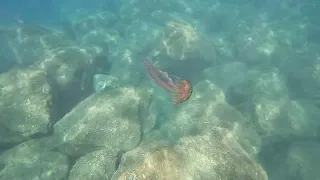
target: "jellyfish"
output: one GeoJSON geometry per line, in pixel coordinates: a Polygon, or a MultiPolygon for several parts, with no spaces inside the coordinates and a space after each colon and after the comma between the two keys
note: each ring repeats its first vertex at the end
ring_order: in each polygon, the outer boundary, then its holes
{"type": "Polygon", "coordinates": [[[164,72],[155,67],[155,66],[149,59],[145,59],[143,60],[144,68],[147,70],[149,78],[156,82],[158,85],[162,87],[168,91],[172,93],[172,103],[175,104],[179,104],[188,100],[192,94],[193,89],[191,84],[190,81],[174,76],[169,76],[167,72],[164,72]],[[174,82],[171,77],[175,77],[175,78],[174,82]]]}

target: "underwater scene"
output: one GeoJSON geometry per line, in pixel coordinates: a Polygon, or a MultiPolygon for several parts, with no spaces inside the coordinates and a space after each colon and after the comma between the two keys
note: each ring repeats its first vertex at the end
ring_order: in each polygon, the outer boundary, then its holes
{"type": "Polygon", "coordinates": [[[0,180],[320,180],[320,20],[319,16],[320,0],[283,0],[118,0],[34,0],[30,1],[14,0],[1,0],[0,11],[0,180]]]}

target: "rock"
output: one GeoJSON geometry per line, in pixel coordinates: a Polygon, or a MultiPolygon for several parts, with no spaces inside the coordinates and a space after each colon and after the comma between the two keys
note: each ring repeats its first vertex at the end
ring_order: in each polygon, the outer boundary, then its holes
{"type": "Polygon", "coordinates": [[[301,180],[318,179],[316,178],[320,177],[320,172],[315,168],[313,168],[318,166],[320,161],[320,158],[318,154],[320,149],[320,144],[316,142],[308,142],[304,143],[294,143],[292,147],[290,149],[287,157],[288,157],[286,164],[289,169],[290,170],[287,172],[287,176],[292,177],[288,179],[292,179],[293,174],[290,174],[294,172],[295,178],[300,177],[301,180]]]}
{"type": "Polygon", "coordinates": [[[299,99],[303,99],[308,102],[314,104],[320,108],[320,95],[319,91],[320,87],[320,59],[316,58],[318,57],[316,47],[315,48],[302,53],[301,54],[296,61],[291,61],[286,64],[283,69],[287,72],[287,79],[290,92],[293,96],[299,99]],[[301,63],[300,59],[306,56],[310,57],[310,60],[302,62],[301,63]],[[284,68],[288,66],[292,68],[286,69],[284,68]]]}
{"type": "Polygon", "coordinates": [[[319,125],[320,125],[319,121],[320,113],[318,107],[317,107],[309,102],[299,101],[290,100],[279,109],[279,115],[275,118],[269,131],[264,137],[265,143],[293,140],[294,139],[300,139],[317,138],[319,135],[319,125]]]}
{"type": "Polygon", "coordinates": [[[119,86],[119,85],[116,84],[117,79],[111,76],[106,75],[102,74],[95,74],[93,78],[93,86],[96,93],[99,93],[107,89],[113,89],[119,86]]]}
{"type": "Polygon", "coordinates": [[[52,152],[47,150],[39,141],[35,140],[31,140],[18,145],[13,148],[8,150],[1,154],[0,159],[1,168],[0,175],[0,180],[6,180],[8,179],[13,180],[30,179],[53,180],[63,180],[67,178],[68,172],[68,165],[69,167],[68,157],[64,155],[57,152],[52,152]]]}
{"type": "Polygon", "coordinates": [[[204,71],[203,76],[216,84],[218,87],[222,89],[225,95],[226,101],[232,106],[241,112],[249,117],[252,110],[252,104],[250,104],[254,95],[253,89],[254,91],[254,82],[256,78],[261,76],[261,72],[257,70],[253,69],[249,69],[246,65],[240,62],[229,62],[231,63],[226,63],[213,67],[213,66],[208,68],[204,71]]]}
{"type": "Polygon", "coordinates": [[[141,180],[146,179],[174,179],[179,180],[192,179],[196,180],[217,179],[235,179],[244,180],[253,179],[266,180],[268,179],[266,174],[262,167],[251,159],[235,140],[234,138],[227,130],[219,128],[213,128],[212,131],[207,131],[207,133],[195,136],[190,136],[182,138],[178,144],[171,146],[161,142],[141,146],[133,150],[126,153],[123,157],[119,168],[111,179],[114,180],[137,179],[141,180]]]}
{"type": "Polygon", "coordinates": [[[51,87],[47,81],[46,75],[43,71],[38,69],[29,68],[27,69],[14,69],[6,73],[0,75],[0,124],[1,122],[0,131],[1,135],[0,142],[1,146],[4,146],[18,143],[32,137],[46,134],[49,132],[51,123],[52,101],[52,91],[51,87]]]}
{"type": "Polygon", "coordinates": [[[78,159],[75,164],[70,171],[69,180],[96,180],[109,179],[114,172],[115,172],[116,154],[112,154],[108,151],[101,150],[99,151],[95,151],[84,156],[78,159]]]}
{"type": "Polygon", "coordinates": [[[215,83],[219,87],[227,94],[229,90],[233,87],[243,83],[249,79],[252,71],[248,69],[244,63],[238,62],[229,62],[231,63],[226,63],[216,66],[212,66],[206,69],[205,68],[204,75],[205,77],[215,83]]]}
{"type": "Polygon", "coordinates": [[[78,47],[68,47],[66,48],[56,49],[49,54],[41,63],[33,65],[36,67],[42,69],[46,72],[49,82],[53,89],[54,101],[53,105],[57,111],[53,114],[56,116],[52,118],[56,121],[63,117],[66,113],[70,111],[74,106],[93,92],[92,82],[93,80],[93,76],[96,72],[96,68],[97,62],[103,60],[98,58],[89,50],[78,47]]]}
{"type": "Polygon", "coordinates": [[[266,137],[270,136],[276,131],[282,131],[282,128],[278,129],[277,127],[279,124],[278,118],[281,114],[281,110],[286,104],[289,100],[289,96],[287,87],[283,78],[280,73],[276,68],[267,72],[262,73],[253,80],[251,86],[247,87],[252,89],[251,90],[252,98],[250,104],[251,102],[253,120],[257,122],[257,130],[261,136],[266,137]]]}
{"type": "Polygon", "coordinates": [[[91,95],[83,101],[78,104],[73,110],[66,115],[54,125],[54,133],[52,137],[48,139],[48,143],[55,145],[55,149],[74,157],[79,157],[97,150],[105,150],[112,154],[116,154],[122,151],[132,150],[140,141],[140,137],[142,132],[142,125],[144,121],[148,121],[150,119],[143,119],[140,114],[143,109],[148,109],[144,105],[144,101],[148,101],[150,92],[145,89],[136,89],[128,87],[123,87],[91,95]]]}
{"type": "MultiPolygon", "coordinates": [[[[223,68],[219,68],[221,70],[214,73],[221,74],[212,79],[227,90],[226,95],[228,102],[233,106],[242,112],[243,115],[251,119],[250,123],[254,128],[262,139],[264,143],[269,143],[272,141],[287,138],[291,138],[299,134],[303,136],[306,131],[308,131],[304,123],[294,124],[299,120],[294,118],[293,113],[297,114],[298,113],[300,117],[305,115],[299,109],[301,108],[299,103],[295,105],[295,102],[290,100],[288,89],[284,78],[277,68],[266,69],[265,73],[253,70],[248,70],[247,73],[243,73],[241,78],[240,74],[235,78],[230,78],[226,76],[223,77],[223,68]]],[[[305,117],[301,122],[308,121],[305,117]]],[[[234,74],[239,72],[233,71],[234,74]]],[[[231,65],[225,65],[228,67],[231,65]]]]}
{"type": "Polygon", "coordinates": [[[70,47],[66,48],[62,48],[56,49],[49,54],[44,60],[44,61],[36,65],[35,66],[40,68],[44,70],[55,82],[59,87],[59,89],[66,90],[70,87],[72,83],[76,83],[74,88],[80,89],[81,81],[81,76],[83,72],[90,64],[90,61],[92,61],[93,57],[87,50],[79,47],[70,47]]]}
{"type": "Polygon", "coordinates": [[[172,107],[176,105],[165,105],[169,109],[174,109],[170,111],[166,110],[165,118],[168,120],[160,126],[160,130],[169,140],[174,142],[180,139],[179,138],[191,135],[196,135],[200,133],[205,132],[212,127],[223,127],[233,132],[234,136],[238,138],[239,142],[248,153],[253,156],[258,153],[261,145],[260,138],[254,128],[255,128],[250,122],[248,118],[244,117],[241,113],[227,103],[223,91],[210,81],[205,80],[195,85],[193,93],[189,100],[177,107],[172,107]]]}

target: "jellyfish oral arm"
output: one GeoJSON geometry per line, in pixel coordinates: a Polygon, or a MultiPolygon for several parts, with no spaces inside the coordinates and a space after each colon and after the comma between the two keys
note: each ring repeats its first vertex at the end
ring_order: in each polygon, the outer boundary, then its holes
{"type": "Polygon", "coordinates": [[[146,59],[143,60],[144,67],[147,71],[150,79],[151,79],[157,83],[160,86],[171,92],[175,91],[174,90],[174,85],[172,80],[167,73],[160,70],[155,67],[150,60],[146,59]],[[161,76],[167,80],[167,82],[161,79],[160,76],[161,76]]]}

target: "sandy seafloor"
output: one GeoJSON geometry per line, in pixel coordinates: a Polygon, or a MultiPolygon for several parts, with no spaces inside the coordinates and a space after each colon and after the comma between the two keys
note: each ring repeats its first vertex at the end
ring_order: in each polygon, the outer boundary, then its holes
{"type": "MultiPolygon", "coordinates": [[[[2,2],[0,26],[0,180],[268,180],[320,180],[320,140],[320,43],[319,1],[277,0],[263,1],[173,0],[105,0],[85,1],[73,0],[69,1],[33,1],[29,3],[2,2]],[[172,104],[172,93],[155,83],[143,66],[143,59],[149,59],[161,72],[167,72],[174,82],[180,79],[190,80],[193,88],[192,97],[180,104],[172,104]]],[[[161,80],[167,80],[162,75],[161,80]]]]}

